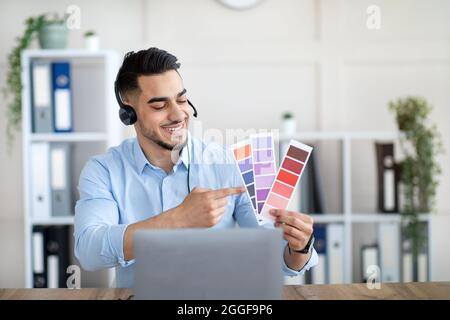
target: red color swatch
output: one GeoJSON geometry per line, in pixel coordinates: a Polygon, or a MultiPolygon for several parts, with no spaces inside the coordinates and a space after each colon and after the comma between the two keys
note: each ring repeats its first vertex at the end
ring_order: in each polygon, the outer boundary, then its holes
{"type": "Polygon", "coordinates": [[[294,160],[287,158],[285,158],[281,166],[287,170],[300,174],[303,168],[303,164],[294,160]]]}
{"type": "Polygon", "coordinates": [[[281,183],[277,181],[276,180],[272,188],[272,192],[273,192],[282,196],[286,198],[290,198],[292,193],[294,190],[294,188],[288,186],[281,183]]]}
{"type": "Polygon", "coordinates": [[[279,173],[276,179],[294,187],[295,187],[296,184],[299,177],[299,176],[288,172],[284,170],[280,169],[279,173]]]}

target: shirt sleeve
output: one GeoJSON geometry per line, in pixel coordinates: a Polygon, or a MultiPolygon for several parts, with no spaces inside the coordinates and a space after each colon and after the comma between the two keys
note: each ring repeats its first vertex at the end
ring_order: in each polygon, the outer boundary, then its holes
{"type": "Polygon", "coordinates": [[[111,185],[108,171],[98,160],[90,159],[81,172],[78,188],[80,194],[80,198],[77,202],[75,208],[75,223],[74,227],[75,247],[75,255],[84,269],[90,271],[113,267],[119,264],[124,267],[133,262],[124,260],[123,247],[123,240],[125,231],[128,225],[124,224],[119,224],[119,212],[117,204],[111,192],[111,185]]]}

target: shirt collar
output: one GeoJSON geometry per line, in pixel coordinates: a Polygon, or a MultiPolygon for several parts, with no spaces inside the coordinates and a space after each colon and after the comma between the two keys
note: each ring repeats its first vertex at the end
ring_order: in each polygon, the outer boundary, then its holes
{"type": "MultiPolygon", "coordinates": [[[[143,171],[147,164],[151,169],[155,170],[159,169],[159,168],[151,164],[147,159],[141,147],[140,147],[137,137],[134,140],[133,150],[136,167],[140,175],[143,171]]],[[[182,148],[181,155],[178,160],[174,167],[174,173],[180,163],[185,166],[186,169],[189,164],[190,158],[192,158],[192,137],[188,131],[188,143],[182,148]],[[189,153],[188,149],[189,147],[189,153]]]]}

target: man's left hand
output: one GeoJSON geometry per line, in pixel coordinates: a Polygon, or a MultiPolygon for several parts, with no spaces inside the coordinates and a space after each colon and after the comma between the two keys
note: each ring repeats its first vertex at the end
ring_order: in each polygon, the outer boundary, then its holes
{"type": "Polygon", "coordinates": [[[306,246],[313,232],[313,219],[309,216],[305,214],[297,212],[279,209],[272,209],[268,212],[275,217],[275,227],[279,227],[283,229],[283,235],[284,239],[288,241],[289,247],[293,250],[303,250],[306,246]]]}

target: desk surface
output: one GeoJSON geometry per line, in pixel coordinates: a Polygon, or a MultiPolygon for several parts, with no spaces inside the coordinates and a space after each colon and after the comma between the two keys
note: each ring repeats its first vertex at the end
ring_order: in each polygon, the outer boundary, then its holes
{"type": "MultiPolygon", "coordinates": [[[[427,299],[450,299],[450,282],[425,282],[423,283],[381,283],[381,289],[368,289],[365,284],[312,285],[293,285],[285,286],[283,292],[284,299],[291,300],[318,299],[427,299]]],[[[0,299],[53,299],[58,300],[65,299],[70,300],[74,299],[87,300],[93,300],[97,299],[110,300],[118,299],[125,300],[130,299],[133,293],[131,289],[108,289],[86,288],[77,290],[61,289],[0,289],[0,299]]]]}

